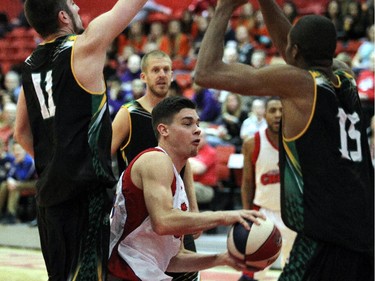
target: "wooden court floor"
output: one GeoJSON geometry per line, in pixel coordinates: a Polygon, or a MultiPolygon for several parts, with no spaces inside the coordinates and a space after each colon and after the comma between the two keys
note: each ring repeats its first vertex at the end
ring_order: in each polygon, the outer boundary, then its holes
{"type": "MultiPolygon", "coordinates": [[[[47,281],[47,276],[43,259],[40,250],[27,249],[23,249],[11,247],[0,247],[0,281],[47,281]]],[[[233,270],[233,269],[226,267],[218,267],[207,270],[201,272],[201,281],[236,281],[240,277],[240,273],[233,270]]],[[[259,280],[266,281],[276,281],[279,274],[278,271],[274,270],[267,272],[266,276],[259,280]]]]}

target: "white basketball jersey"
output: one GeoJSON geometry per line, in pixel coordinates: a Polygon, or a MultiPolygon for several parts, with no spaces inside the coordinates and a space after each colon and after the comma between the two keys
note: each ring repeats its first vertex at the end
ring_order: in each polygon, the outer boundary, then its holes
{"type": "Polygon", "coordinates": [[[258,150],[259,152],[258,156],[255,162],[255,181],[256,187],[254,200],[254,204],[267,209],[278,211],[280,210],[280,185],[279,158],[278,149],[272,145],[268,138],[266,134],[266,130],[259,130],[259,138],[260,142],[255,142],[256,146],[259,145],[259,147],[255,147],[255,151],[258,150]]]}
{"type": "MultiPolygon", "coordinates": [[[[141,223],[118,244],[118,252],[120,256],[132,269],[135,274],[143,281],[166,280],[172,280],[172,278],[164,273],[169,265],[170,259],[178,253],[181,245],[181,237],[170,235],[158,235],[152,228],[150,217],[148,215],[145,220],[141,223]]],[[[127,198],[123,196],[122,175],[118,183],[116,191],[116,201],[114,205],[113,214],[111,221],[111,229],[110,254],[118,242],[122,235],[124,229],[127,225],[127,209],[137,207],[126,205],[127,198]]],[[[173,200],[173,208],[180,209],[184,211],[189,211],[188,201],[183,182],[175,167],[173,166],[176,182],[176,188],[173,200]]],[[[157,149],[162,150],[159,146],[157,149]]]]}

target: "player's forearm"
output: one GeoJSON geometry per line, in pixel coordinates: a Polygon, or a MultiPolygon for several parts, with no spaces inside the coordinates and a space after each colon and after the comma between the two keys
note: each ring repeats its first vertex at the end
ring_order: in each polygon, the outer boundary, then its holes
{"type": "Polygon", "coordinates": [[[273,0],[259,0],[260,8],[266,25],[270,35],[273,43],[279,51],[285,59],[285,52],[287,44],[287,36],[291,28],[291,24],[277,3],[273,0]]]}
{"type": "Polygon", "coordinates": [[[213,211],[201,212],[182,212],[176,209],[164,217],[158,217],[152,218],[153,226],[154,231],[160,235],[179,235],[192,234],[214,228],[220,225],[228,225],[224,212],[220,211],[212,212],[213,211]]]}
{"type": "Polygon", "coordinates": [[[169,265],[167,271],[172,272],[191,272],[198,271],[217,266],[226,265],[223,255],[217,254],[207,255],[194,253],[181,252],[171,260],[169,265]]]}
{"type": "Polygon", "coordinates": [[[196,83],[204,87],[210,88],[211,84],[214,79],[212,79],[212,73],[214,69],[216,74],[223,63],[222,61],[224,45],[224,35],[230,18],[233,11],[234,10],[224,6],[217,6],[213,17],[205,33],[200,49],[197,62],[196,72],[195,79],[196,83]]]}

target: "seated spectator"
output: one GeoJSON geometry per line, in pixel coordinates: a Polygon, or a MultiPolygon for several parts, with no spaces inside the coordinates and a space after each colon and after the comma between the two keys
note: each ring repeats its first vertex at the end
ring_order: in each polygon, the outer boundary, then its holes
{"type": "Polygon", "coordinates": [[[267,127],[267,123],[264,117],[265,113],[265,103],[263,99],[254,99],[251,106],[251,111],[249,116],[242,124],[240,134],[240,135],[243,141],[244,140],[249,137],[253,137],[255,133],[259,131],[260,129],[264,129],[267,127]]]}
{"type": "Polygon", "coordinates": [[[359,47],[352,60],[352,63],[353,71],[358,72],[365,69],[369,70],[371,67],[372,62],[371,61],[371,57],[372,55],[375,51],[375,46],[374,42],[375,38],[375,33],[374,35],[375,30],[374,25],[371,25],[367,30],[367,37],[359,47]]]}
{"type": "Polygon", "coordinates": [[[9,21],[8,15],[4,12],[0,12],[0,38],[4,38],[7,33],[11,31],[12,27],[10,22],[9,21]]]}
{"type": "Polygon", "coordinates": [[[7,95],[12,102],[17,103],[18,98],[21,88],[21,79],[20,75],[16,72],[11,70],[12,71],[7,72],[4,77],[5,95],[7,95]]]}
{"type": "Polygon", "coordinates": [[[1,114],[0,115],[0,138],[3,142],[5,146],[5,150],[8,151],[8,147],[9,143],[13,136],[16,113],[16,108],[17,110],[16,104],[15,104],[11,102],[7,102],[4,106],[4,108],[1,114]]]}
{"type": "Polygon", "coordinates": [[[21,189],[26,188],[35,187],[36,181],[36,174],[35,169],[34,162],[31,156],[27,154],[25,150],[18,143],[14,143],[12,149],[14,160],[7,176],[6,180],[1,183],[0,188],[0,211],[4,206],[7,199],[7,204],[6,213],[4,217],[1,222],[3,224],[13,224],[17,222],[17,210],[19,197],[21,189]]]}
{"type": "Polygon", "coordinates": [[[167,33],[162,38],[159,48],[170,56],[172,60],[181,59],[183,60],[188,57],[190,49],[190,40],[187,34],[184,34],[181,30],[181,24],[179,20],[171,20],[168,24],[167,33]]]}
{"type": "Polygon", "coordinates": [[[112,120],[113,120],[118,111],[121,107],[127,100],[124,92],[121,87],[121,81],[116,75],[110,77],[107,81],[107,88],[108,98],[109,96],[108,102],[110,113],[112,120]]]}
{"type": "Polygon", "coordinates": [[[141,21],[133,21],[128,27],[125,31],[120,37],[119,35],[119,40],[118,45],[121,51],[125,46],[128,46],[133,47],[135,51],[137,54],[141,54],[143,49],[143,47],[147,40],[147,37],[144,30],[144,23],[141,21]]]}
{"type": "Polygon", "coordinates": [[[286,0],[282,6],[282,9],[284,13],[290,22],[291,24],[295,24],[296,20],[297,20],[299,15],[298,10],[296,4],[292,1],[288,0],[287,2],[286,0]]]}
{"type": "Polygon", "coordinates": [[[220,104],[214,95],[214,94],[210,89],[206,89],[201,87],[195,83],[193,85],[193,90],[194,94],[192,100],[196,103],[197,107],[197,111],[199,115],[200,119],[200,121],[207,122],[212,122],[217,119],[220,114],[220,104]]]}
{"type": "Polygon", "coordinates": [[[251,59],[251,65],[256,68],[260,68],[265,66],[267,65],[266,58],[267,60],[267,55],[265,51],[261,49],[259,49],[254,51],[252,56],[251,59]]]}
{"type": "Polygon", "coordinates": [[[335,27],[336,28],[337,36],[340,39],[344,38],[344,34],[343,20],[342,7],[340,2],[336,0],[332,0],[327,3],[327,5],[325,15],[325,16],[331,20],[335,27]]]}
{"type": "Polygon", "coordinates": [[[250,43],[249,33],[247,28],[243,25],[239,25],[235,30],[235,36],[237,44],[238,59],[239,63],[250,64],[252,55],[254,50],[254,46],[250,43]]]}
{"type": "Polygon", "coordinates": [[[345,39],[350,40],[356,40],[362,38],[366,36],[366,20],[362,15],[361,3],[356,1],[351,1],[350,3],[349,1],[347,8],[347,12],[344,16],[344,24],[345,39]]]}
{"type": "Polygon", "coordinates": [[[217,129],[213,131],[211,129],[211,135],[206,135],[207,142],[213,146],[220,145],[230,144],[235,146],[237,153],[240,153],[242,144],[242,140],[240,136],[240,132],[242,124],[248,116],[247,112],[242,109],[242,100],[240,95],[233,93],[229,93],[223,103],[222,106],[221,114],[214,122],[215,125],[218,125],[217,129]]]}
{"type": "MultiPolygon", "coordinates": [[[[14,155],[9,152],[6,149],[4,142],[0,139],[0,184],[6,180],[11,167],[14,161],[14,155]]],[[[0,208],[0,212],[1,214],[1,210],[0,208]]]]}
{"type": "Polygon", "coordinates": [[[195,191],[198,204],[205,204],[211,202],[214,196],[214,188],[217,184],[216,165],[216,150],[211,146],[207,143],[204,133],[202,131],[201,135],[201,139],[198,148],[198,154],[194,157],[189,158],[189,161],[193,175],[195,191]]]}
{"type": "Polygon", "coordinates": [[[132,88],[131,84],[134,79],[138,79],[140,78],[141,70],[141,57],[137,54],[133,54],[131,55],[130,55],[127,61],[127,70],[120,77],[121,83],[122,81],[121,87],[124,92],[125,98],[125,100],[131,100],[132,92],[132,88]]]}
{"type": "Polygon", "coordinates": [[[136,100],[142,97],[145,93],[145,87],[144,82],[140,79],[134,79],[132,82],[131,87],[132,85],[132,100],[136,100]]]}

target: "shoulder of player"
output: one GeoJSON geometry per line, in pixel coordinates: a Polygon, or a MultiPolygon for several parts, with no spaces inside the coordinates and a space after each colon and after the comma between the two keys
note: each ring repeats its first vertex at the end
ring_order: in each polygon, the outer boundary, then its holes
{"type": "Polygon", "coordinates": [[[153,166],[153,169],[157,169],[159,170],[167,165],[171,165],[172,161],[170,157],[166,154],[161,151],[155,150],[151,150],[144,153],[138,158],[136,162],[139,162],[144,167],[148,167],[153,166]]]}
{"type": "Polygon", "coordinates": [[[254,151],[255,143],[255,136],[251,137],[249,137],[244,140],[242,147],[242,153],[245,154],[250,154],[254,151]]]}

